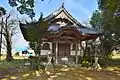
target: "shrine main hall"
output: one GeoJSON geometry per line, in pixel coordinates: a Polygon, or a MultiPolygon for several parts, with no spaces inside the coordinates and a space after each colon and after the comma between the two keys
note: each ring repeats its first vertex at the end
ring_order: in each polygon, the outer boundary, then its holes
{"type": "MultiPolygon", "coordinates": [[[[55,55],[56,61],[56,63],[58,63],[63,60],[65,59],[70,60],[72,60],[76,62],[77,63],[78,61],[73,59],[79,58],[77,57],[82,56],[83,56],[84,53],[83,52],[82,47],[85,47],[86,43],[85,45],[86,41],[93,39],[97,39],[96,38],[102,35],[102,33],[95,31],[85,26],[84,26],[79,22],[65,9],[64,4],[62,4],[59,9],[47,16],[48,17],[43,18],[43,20],[48,22],[49,26],[48,27],[48,31],[52,32],[51,33],[46,39],[44,39],[41,45],[42,45],[41,53],[40,55],[44,57],[46,57],[50,52],[55,55]]],[[[22,33],[25,34],[23,31],[24,28],[27,27],[27,24],[22,24],[22,22],[20,26],[22,33]]],[[[40,34],[42,34],[41,31],[40,34]]],[[[25,36],[23,34],[24,38],[25,36]]]]}

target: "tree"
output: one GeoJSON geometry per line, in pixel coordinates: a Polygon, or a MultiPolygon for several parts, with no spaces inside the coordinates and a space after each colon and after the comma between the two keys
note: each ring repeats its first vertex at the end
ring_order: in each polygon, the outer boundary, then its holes
{"type": "MultiPolygon", "coordinates": [[[[107,17],[104,15],[104,11],[95,11],[92,16],[91,19],[90,24],[91,24],[93,28],[98,29],[99,32],[100,29],[104,30],[104,34],[101,38],[100,36],[100,40],[101,44],[99,45],[100,49],[99,47],[101,54],[102,58],[104,58],[108,59],[109,57],[110,54],[111,56],[111,52],[113,49],[113,47],[119,44],[119,35],[113,31],[112,31],[110,26],[112,26],[112,24],[115,22],[112,23],[111,21],[111,25],[109,26],[106,25],[108,25],[108,21],[107,23],[108,19],[106,20],[105,20],[108,16],[107,17]]],[[[115,23],[114,25],[116,25],[115,23]]]]}
{"type": "Polygon", "coordinates": [[[0,17],[1,17],[6,14],[6,10],[2,7],[0,7],[0,17]]]}
{"type": "Polygon", "coordinates": [[[40,55],[41,46],[42,40],[42,39],[47,37],[48,34],[49,36],[48,26],[48,22],[44,21],[43,22],[42,15],[43,17],[42,13],[41,16],[39,20],[40,21],[28,23],[23,26],[22,27],[22,23],[20,26],[22,33],[24,37],[28,42],[29,40],[29,43],[30,47],[34,50],[36,54],[40,55]],[[27,29],[26,27],[27,25],[27,29]]]}
{"type": "MultiPolygon", "coordinates": [[[[21,13],[19,14],[26,14],[32,19],[35,15],[34,9],[35,3],[36,0],[8,0],[8,1],[10,5],[10,6],[15,7],[17,6],[17,10],[21,13]]],[[[45,0],[40,0],[43,1],[45,0]]],[[[52,0],[50,0],[50,1],[51,1],[52,0]]]]}
{"type": "Polygon", "coordinates": [[[92,26],[92,28],[98,31],[103,31],[103,21],[102,12],[101,12],[98,10],[97,10],[93,12],[90,22],[89,22],[92,26]]]}
{"type": "Polygon", "coordinates": [[[103,25],[105,34],[103,38],[105,39],[102,39],[102,45],[103,45],[106,52],[106,53],[110,53],[112,51],[113,47],[119,45],[120,43],[119,44],[120,40],[120,30],[119,32],[120,26],[120,13],[119,15],[120,11],[120,1],[118,0],[98,0],[99,9],[101,10],[103,18],[103,25]]]}
{"type": "MultiPolygon", "coordinates": [[[[91,18],[89,22],[93,29],[99,32],[101,31],[102,33],[104,30],[103,23],[103,19],[102,12],[98,10],[95,10],[93,13],[91,18]]],[[[93,49],[95,48],[95,43],[94,45],[95,41],[96,40],[91,40],[91,42],[90,43],[93,49]]],[[[95,52],[95,51],[96,50],[92,51],[95,52]]],[[[100,39],[101,41],[101,38],[100,39]]]]}
{"type": "Polygon", "coordinates": [[[48,34],[49,36],[48,26],[48,22],[44,21],[42,17],[43,16],[41,13],[41,16],[39,20],[34,22],[33,20],[31,23],[28,23],[26,20],[26,24],[22,24],[20,21],[20,28],[24,37],[28,42],[29,40],[29,44],[31,48],[35,51],[36,57],[34,57],[34,61],[31,61],[35,64],[32,66],[36,68],[34,69],[38,69],[40,65],[42,70],[43,69],[44,71],[45,67],[46,66],[41,63],[41,66],[40,63],[41,59],[40,61],[41,57],[40,59],[41,49],[42,39],[47,38],[48,34]]]}
{"type": "MultiPolygon", "coordinates": [[[[2,53],[1,55],[2,42],[2,35],[3,27],[2,29],[3,25],[1,23],[0,26],[1,27],[0,30],[0,59],[1,57],[2,53]]],[[[2,22],[2,17],[6,14],[6,10],[2,7],[0,7],[0,18],[2,22]]]]}
{"type": "Polygon", "coordinates": [[[12,54],[11,50],[12,52],[12,40],[13,34],[14,36],[17,32],[16,33],[17,29],[16,31],[18,24],[17,20],[13,19],[12,15],[10,14],[6,14],[2,19],[2,21],[0,23],[2,27],[3,31],[2,32],[3,38],[4,36],[5,41],[4,45],[6,46],[7,52],[6,60],[9,61],[11,61],[13,59],[12,54]]]}
{"type": "Polygon", "coordinates": [[[98,0],[99,9],[102,11],[103,15],[103,19],[104,25],[103,25],[105,30],[111,32],[111,33],[115,33],[116,35],[120,36],[120,31],[119,33],[120,25],[119,27],[120,23],[120,15],[119,17],[120,9],[120,1],[118,0],[98,0]]]}

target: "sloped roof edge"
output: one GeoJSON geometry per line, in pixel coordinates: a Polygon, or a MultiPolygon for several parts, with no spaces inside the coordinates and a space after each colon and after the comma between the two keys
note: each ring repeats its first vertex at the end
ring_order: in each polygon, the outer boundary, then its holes
{"type": "Polygon", "coordinates": [[[66,9],[64,6],[64,3],[62,3],[62,4],[58,10],[53,12],[42,20],[48,21],[54,18],[60,14],[62,12],[64,12],[76,25],[84,27],[81,23],[76,20],[66,9]]]}

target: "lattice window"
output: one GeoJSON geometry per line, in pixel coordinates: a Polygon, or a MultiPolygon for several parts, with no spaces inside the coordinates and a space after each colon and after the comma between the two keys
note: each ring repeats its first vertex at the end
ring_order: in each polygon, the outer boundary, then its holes
{"type": "MultiPolygon", "coordinates": [[[[73,43],[72,50],[76,50],[76,44],[74,44],[73,43]]],[[[77,46],[77,51],[78,49],[78,44],[77,46]]]]}
{"type": "Polygon", "coordinates": [[[44,43],[42,49],[43,50],[50,50],[50,46],[49,43],[44,43]]]}

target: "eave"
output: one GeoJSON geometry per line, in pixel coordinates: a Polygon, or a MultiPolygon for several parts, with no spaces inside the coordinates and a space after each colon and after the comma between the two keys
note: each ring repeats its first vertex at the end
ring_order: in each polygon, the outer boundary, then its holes
{"type": "Polygon", "coordinates": [[[55,19],[55,17],[59,15],[60,13],[64,12],[69,19],[75,24],[78,26],[82,27],[83,28],[85,27],[73,17],[65,8],[63,4],[62,4],[60,8],[56,11],[52,13],[43,19],[44,20],[49,22],[55,19]]]}

